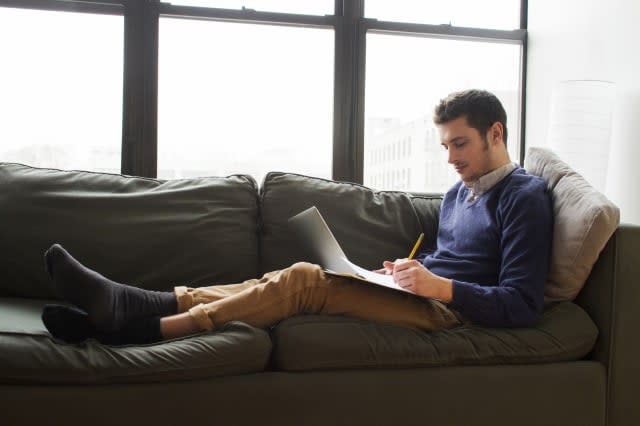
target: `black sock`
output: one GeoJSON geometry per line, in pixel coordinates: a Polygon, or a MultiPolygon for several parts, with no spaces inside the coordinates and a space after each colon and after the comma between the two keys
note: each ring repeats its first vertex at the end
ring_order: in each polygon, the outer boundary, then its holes
{"type": "Polygon", "coordinates": [[[177,313],[177,300],[173,292],[163,292],[147,290],[115,282],[84,266],[74,258],[61,245],[55,244],[45,252],[45,258],[47,270],[55,286],[63,298],[85,311],[96,330],[102,332],[112,332],[120,330],[134,320],[147,317],[172,315],[177,313]]]}
{"type": "Polygon", "coordinates": [[[62,305],[48,304],[43,307],[42,319],[48,331],[55,337],[68,343],[80,343],[90,338],[94,338],[103,344],[114,345],[137,344],[149,344],[163,340],[160,330],[160,317],[147,317],[132,321],[116,331],[107,332],[96,330],[89,318],[87,313],[75,307],[62,305]]]}
{"type": "Polygon", "coordinates": [[[155,316],[151,317],[144,317],[131,321],[118,330],[111,332],[98,332],[95,337],[101,343],[110,345],[145,344],[155,343],[163,340],[160,329],[160,317],[155,316]]]}
{"type": "Polygon", "coordinates": [[[41,318],[48,331],[55,337],[69,343],[79,343],[96,335],[96,331],[86,312],[70,306],[48,304],[44,306],[41,318]]]}

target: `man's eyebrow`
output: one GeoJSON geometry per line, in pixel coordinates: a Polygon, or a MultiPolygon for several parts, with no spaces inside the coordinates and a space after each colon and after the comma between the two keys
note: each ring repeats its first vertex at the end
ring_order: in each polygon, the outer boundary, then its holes
{"type": "Polygon", "coordinates": [[[468,140],[468,137],[466,136],[457,136],[450,140],[441,142],[442,145],[448,145],[454,143],[468,140]]]}

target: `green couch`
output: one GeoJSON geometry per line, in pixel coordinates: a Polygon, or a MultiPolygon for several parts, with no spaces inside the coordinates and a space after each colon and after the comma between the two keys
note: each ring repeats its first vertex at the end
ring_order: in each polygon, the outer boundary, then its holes
{"type": "Polygon", "coordinates": [[[640,424],[640,407],[635,403],[635,385],[640,383],[640,346],[634,337],[640,323],[638,276],[639,272],[640,226],[620,225],[605,247],[576,301],[549,304],[538,326],[526,329],[490,329],[471,325],[433,333],[348,318],[309,315],[290,318],[265,331],[240,322],[227,323],[221,330],[143,346],[107,346],[91,340],[75,346],[52,339],[39,318],[43,304],[59,299],[45,273],[42,254],[53,242],[61,243],[82,262],[113,279],[150,289],[170,290],[176,285],[202,285],[237,282],[308,258],[304,244],[287,226],[287,218],[314,204],[319,208],[351,260],[364,267],[377,268],[382,260],[405,256],[420,232],[426,233],[424,247],[434,246],[441,196],[374,190],[359,185],[279,172],[270,173],[259,186],[248,174],[167,181],[98,173],[34,168],[18,164],[0,163],[0,422],[4,425],[181,425],[508,425],[619,426],[640,424]]]}

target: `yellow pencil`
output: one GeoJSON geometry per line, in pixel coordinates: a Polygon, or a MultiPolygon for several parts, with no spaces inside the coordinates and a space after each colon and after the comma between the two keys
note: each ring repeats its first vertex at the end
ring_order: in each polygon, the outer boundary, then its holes
{"type": "Polygon", "coordinates": [[[410,253],[408,257],[409,260],[411,260],[416,253],[417,250],[422,242],[424,237],[424,233],[421,233],[413,248],[410,253]]]}

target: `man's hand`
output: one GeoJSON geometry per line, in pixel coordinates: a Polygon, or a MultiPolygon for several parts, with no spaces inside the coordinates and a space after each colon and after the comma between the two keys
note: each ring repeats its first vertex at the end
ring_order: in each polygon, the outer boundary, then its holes
{"type": "Polygon", "coordinates": [[[446,303],[450,302],[452,298],[453,285],[452,280],[441,277],[431,272],[419,262],[415,260],[402,259],[398,259],[394,262],[388,261],[383,261],[383,268],[374,272],[393,275],[394,282],[403,288],[415,294],[425,297],[437,299],[446,303]]]}
{"type": "MultiPolygon", "coordinates": [[[[393,267],[389,268],[383,267],[383,268],[375,270],[372,271],[372,272],[384,275],[392,275],[393,271],[393,267]]],[[[392,264],[394,263],[390,262],[388,262],[392,264]]]]}

